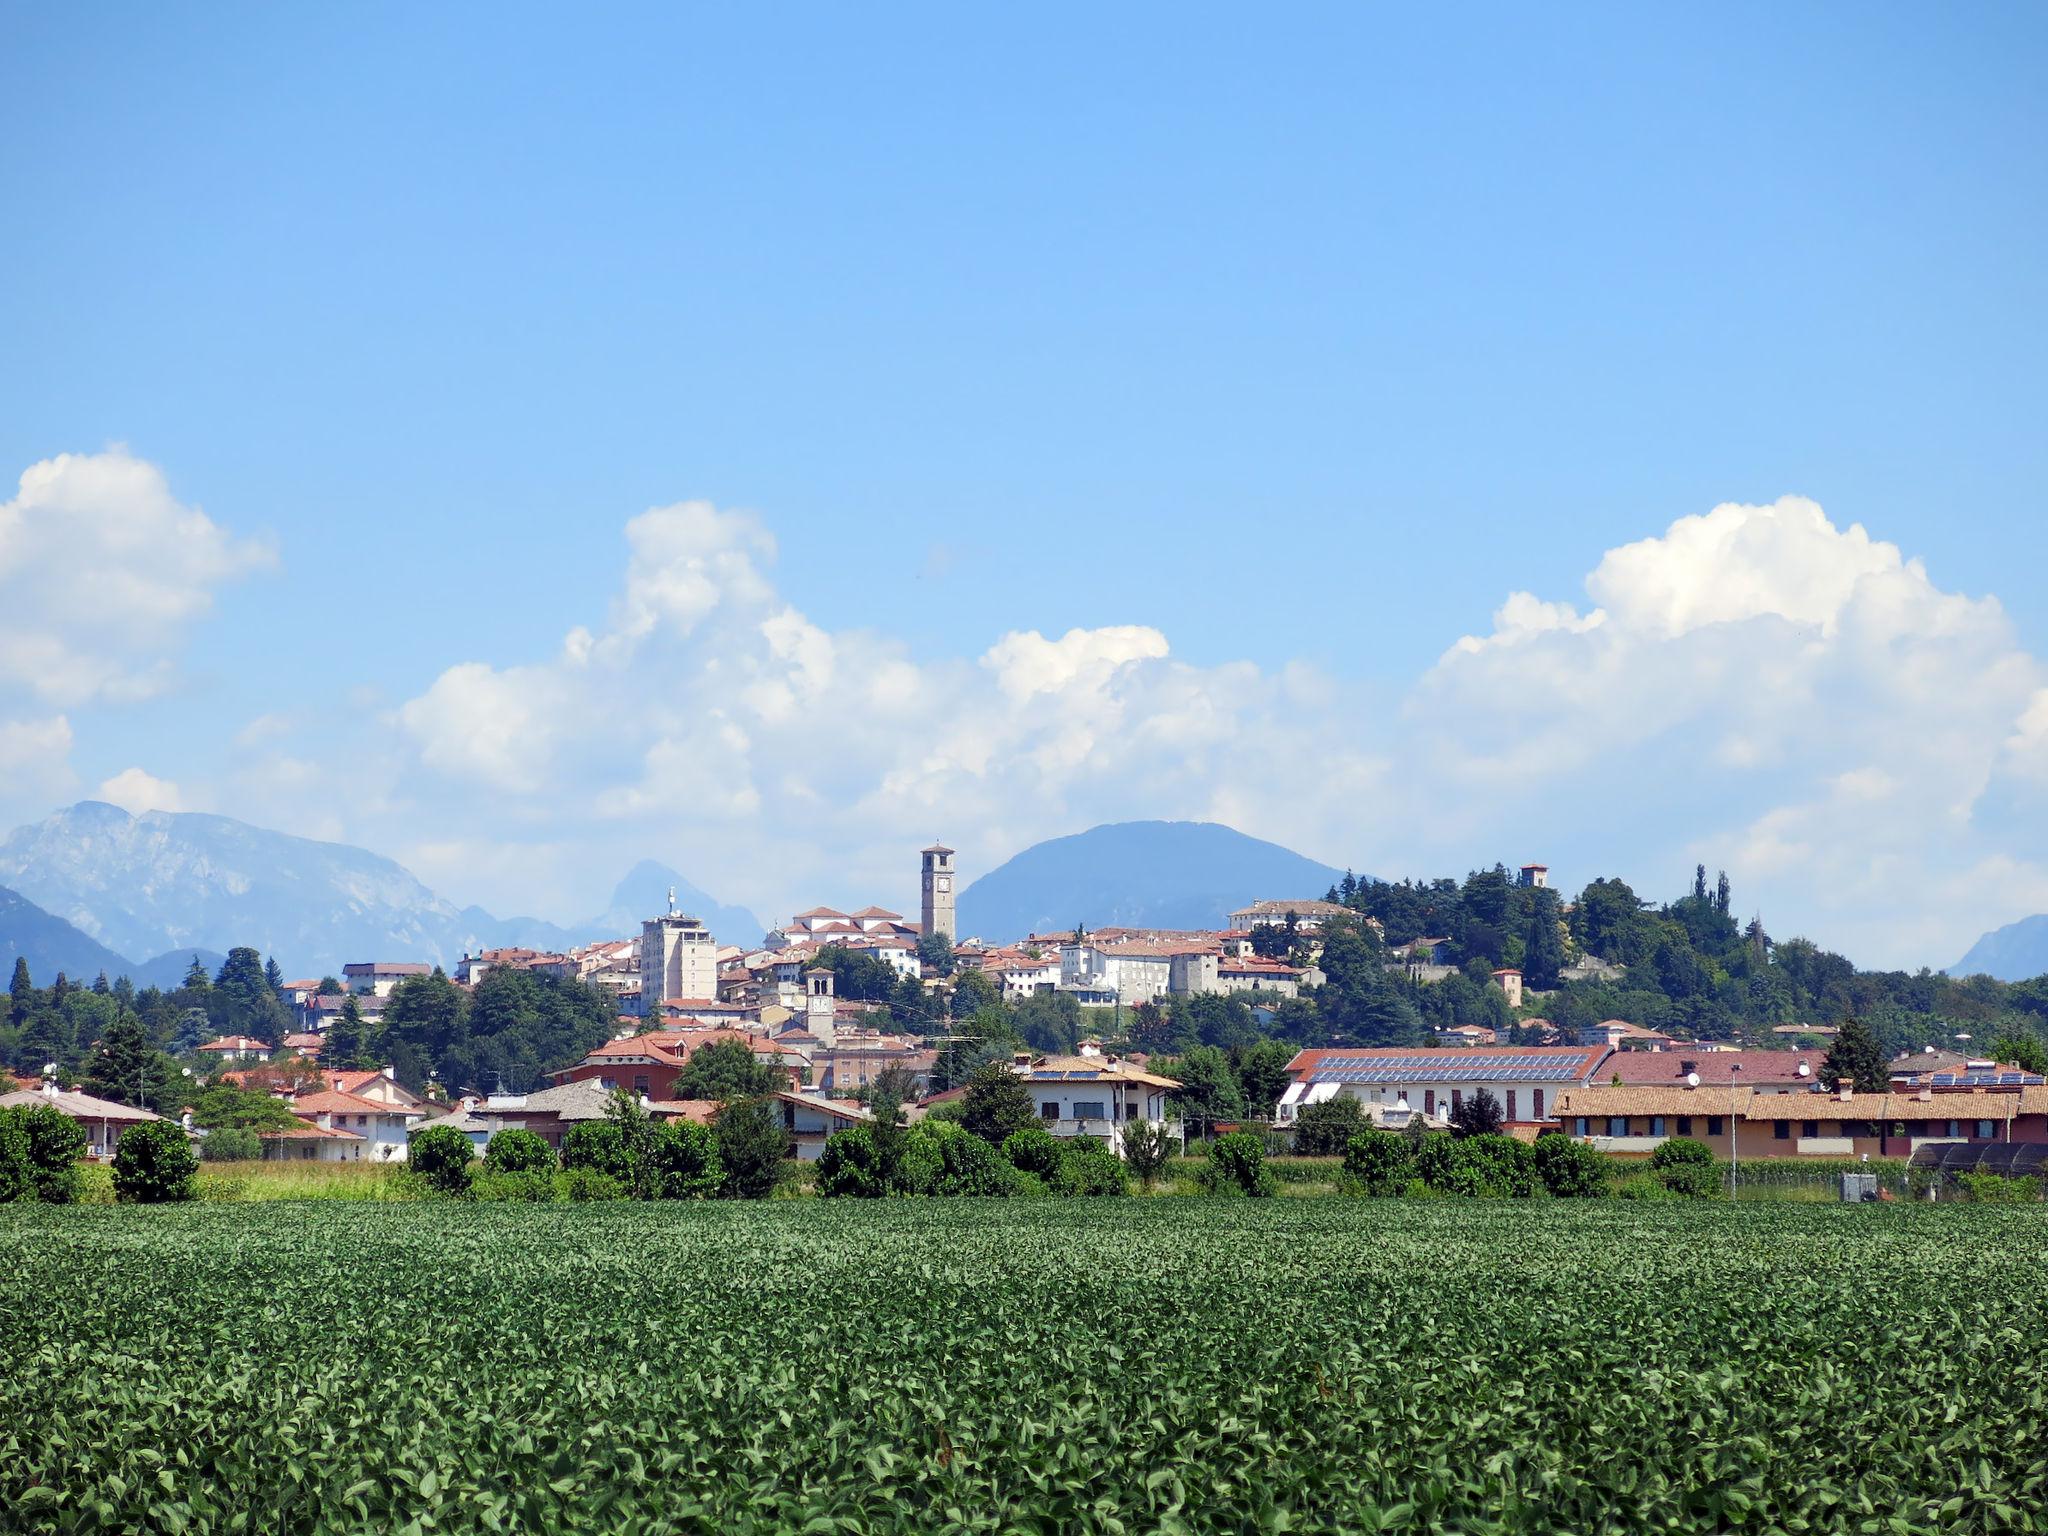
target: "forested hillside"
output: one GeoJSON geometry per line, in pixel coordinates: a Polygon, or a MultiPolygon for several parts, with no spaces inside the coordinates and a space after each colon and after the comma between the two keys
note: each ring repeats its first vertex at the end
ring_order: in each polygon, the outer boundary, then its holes
{"type": "Polygon", "coordinates": [[[2048,1021],[2048,976],[2010,985],[1985,977],[1955,978],[1931,971],[1859,971],[1850,961],[1803,938],[1775,939],[1759,916],[1741,920],[1725,873],[1711,884],[1702,865],[1685,895],[1660,905],[1645,901],[1622,879],[1595,879],[1567,906],[1553,889],[1520,887],[1498,866],[1457,879],[1393,883],[1345,878],[1329,896],[1380,922],[1390,949],[1422,937],[1447,939],[1438,957],[1465,970],[1462,979],[1405,989],[1435,1021],[1469,1006],[1496,966],[1519,966],[1536,996],[1523,1011],[1565,1029],[1614,1017],[1684,1037],[1768,1042],[1779,1025],[1834,1025],[1851,1016],[1866,1021],[1890,1050],[1952,1044],[1959,1032],[1984,1046],[2002,1029],[2040,1035],[2048,1021]],[[1618,978],[1560,981],[1559,973],[1586,956],[1626,968],[1618,978]]]}

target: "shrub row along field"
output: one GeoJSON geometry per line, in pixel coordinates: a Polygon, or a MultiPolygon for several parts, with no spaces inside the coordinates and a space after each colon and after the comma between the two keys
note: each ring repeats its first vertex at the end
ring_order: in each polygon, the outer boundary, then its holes
{"type": "Polygon", "coordinates": [[[2039,1212],[1995,1208],[1131,1200],[494,1205],[295,1205],[0,1209],[0,1354],[6,1361],[0,1504],[9,1531],[1152,1532],[1455,1530],[1466,1532],[1820,1531],[1957,1532],[2048,1528],[2048,1307],[2039,1212]]]}

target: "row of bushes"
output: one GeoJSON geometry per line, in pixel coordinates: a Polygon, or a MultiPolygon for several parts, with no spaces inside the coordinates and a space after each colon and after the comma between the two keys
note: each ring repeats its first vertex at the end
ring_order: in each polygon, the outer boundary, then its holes
{"type": "Polygon", "coordinates": [[[1092,1138],[1058,1138],[1038,1127],[1019,1129],[1005,1138],[1000,1148],[956,1123],[928,1118],[907,1129],[878,1123],[851,1127],[829,1136],[819,1162],[816,1187],[821,1197],[878,1198],[886,1196],[1069,1197],[1126,1195],[1129,1189],[1124,1162],[1092,1138]]]}
{"type": "Polygon", "coordinates": [[[1722,1193],[1721,1176],[1709,1148],[1696,1141],[1678,1137],[1660,1144],[1640,1174],[1616,1181],[1611,1160],[1595,1149],[1559,1133],[1546,1133],[1532,1144],[1499,1133],[1461,1137],[1434,1135],[1417,1138],[1381,1130],[1367,1130],[1352,1137],[1345,1152],[1340,1183],[1347,1193],[1369,1196],[1439,1195],[1526,1199],[1540,1194],[1563,1198],[1713,1198],[1722,1193]]]}
{"type": "Polygon", "coordinates": [[[718,1112],[710,1126],[653,1119],[631,1097],[615,1096],[605,1119],[574,1124],[565,1135],[560,1159],[540,1135],[515,1127],[492,1136],[480,1160],[467,1136],[451,1127],[428,1127],[409,1137],[410,1172],[431,1192],[453,1198],[494,1201],[745,1198],[766,1198],[789,1179],[789,1137],[762,1100],[738,1100],[718,1112]]]}

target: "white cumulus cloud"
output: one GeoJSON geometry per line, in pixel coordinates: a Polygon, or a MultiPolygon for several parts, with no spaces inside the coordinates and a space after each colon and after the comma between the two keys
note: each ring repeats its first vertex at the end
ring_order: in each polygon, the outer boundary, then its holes
{"type": "Polygon", "coordinates": [[[117,448],[96,454],[63,454],[23,471],[15,498],[0,505],[0,682],[28,690],[50,704],[67,705],[142,698],[162,690],[174,677],[173,649],[187,626],[207,612],[219,587],[275,561],[267,545],[234,538],[198,509],[178,502],[160,468],[117,448]]]}
{"type": "Polygon", "coordinates": [[[2048,818],[2048,669],[2022,648],[1997,601],[1943,590],[1918,560],[1798,497],[1762,506],[1723,505],[1592,559],[1582,594],[1509,593],[1486,630],[1454,640],[1419,678],[1372,683],[1334,678],[1302,663],[1194,665],[1176,658],[1167,635],[1139,624],[961,638],[955,655],[923,659],[880,629],[826,630],[774,581],[775,542],[757,518],[690,501],[628,522],[624,571],[604,622],[570,629],[552,659],[452,664],[394,712],[396,754],[363,769],[393,846],[530,842],[533,885],[500,894],[502,904],[547,908],[570,846],[611,875],[625,855],[662,857],[708,888],[773,914],[818,900],[905,899],[913,847],[938,835],[960,846],[971,874],[1032,841],[1111,819],[1219,819],[1334,862],[1385,875],[1452,873],[1495,860],[1546,859],[1567,883],[1620,873],[1653,898],[1681,889],[1696,859],[1729,869],[1744,907],[1760,908],[1780,936],[1803,930],[1870,963],[1945,964],[2048,881],[2031,852],[2048,818]]]}
{"type": "Polygon", "coordinates": [[[179,812],[188,808],[178,785],[150,774],[139,767],[130,767],[100,783],[95,797],[137,815],[147,811],[179,812]]]}

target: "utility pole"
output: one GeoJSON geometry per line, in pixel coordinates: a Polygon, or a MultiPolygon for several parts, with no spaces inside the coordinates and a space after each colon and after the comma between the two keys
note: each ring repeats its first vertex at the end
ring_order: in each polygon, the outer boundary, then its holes
{"type": "Polygon", "coordinates": [[[1730,1194],[1731,1202],[1737,1198],[1737,1177],[1739,1158],[1736,1084],[1742,1066],[1739,1061],[1730,1064],[1730,1079],[1731,1095],[1729,1125],[1730,1159],[1730,1194]]]}

